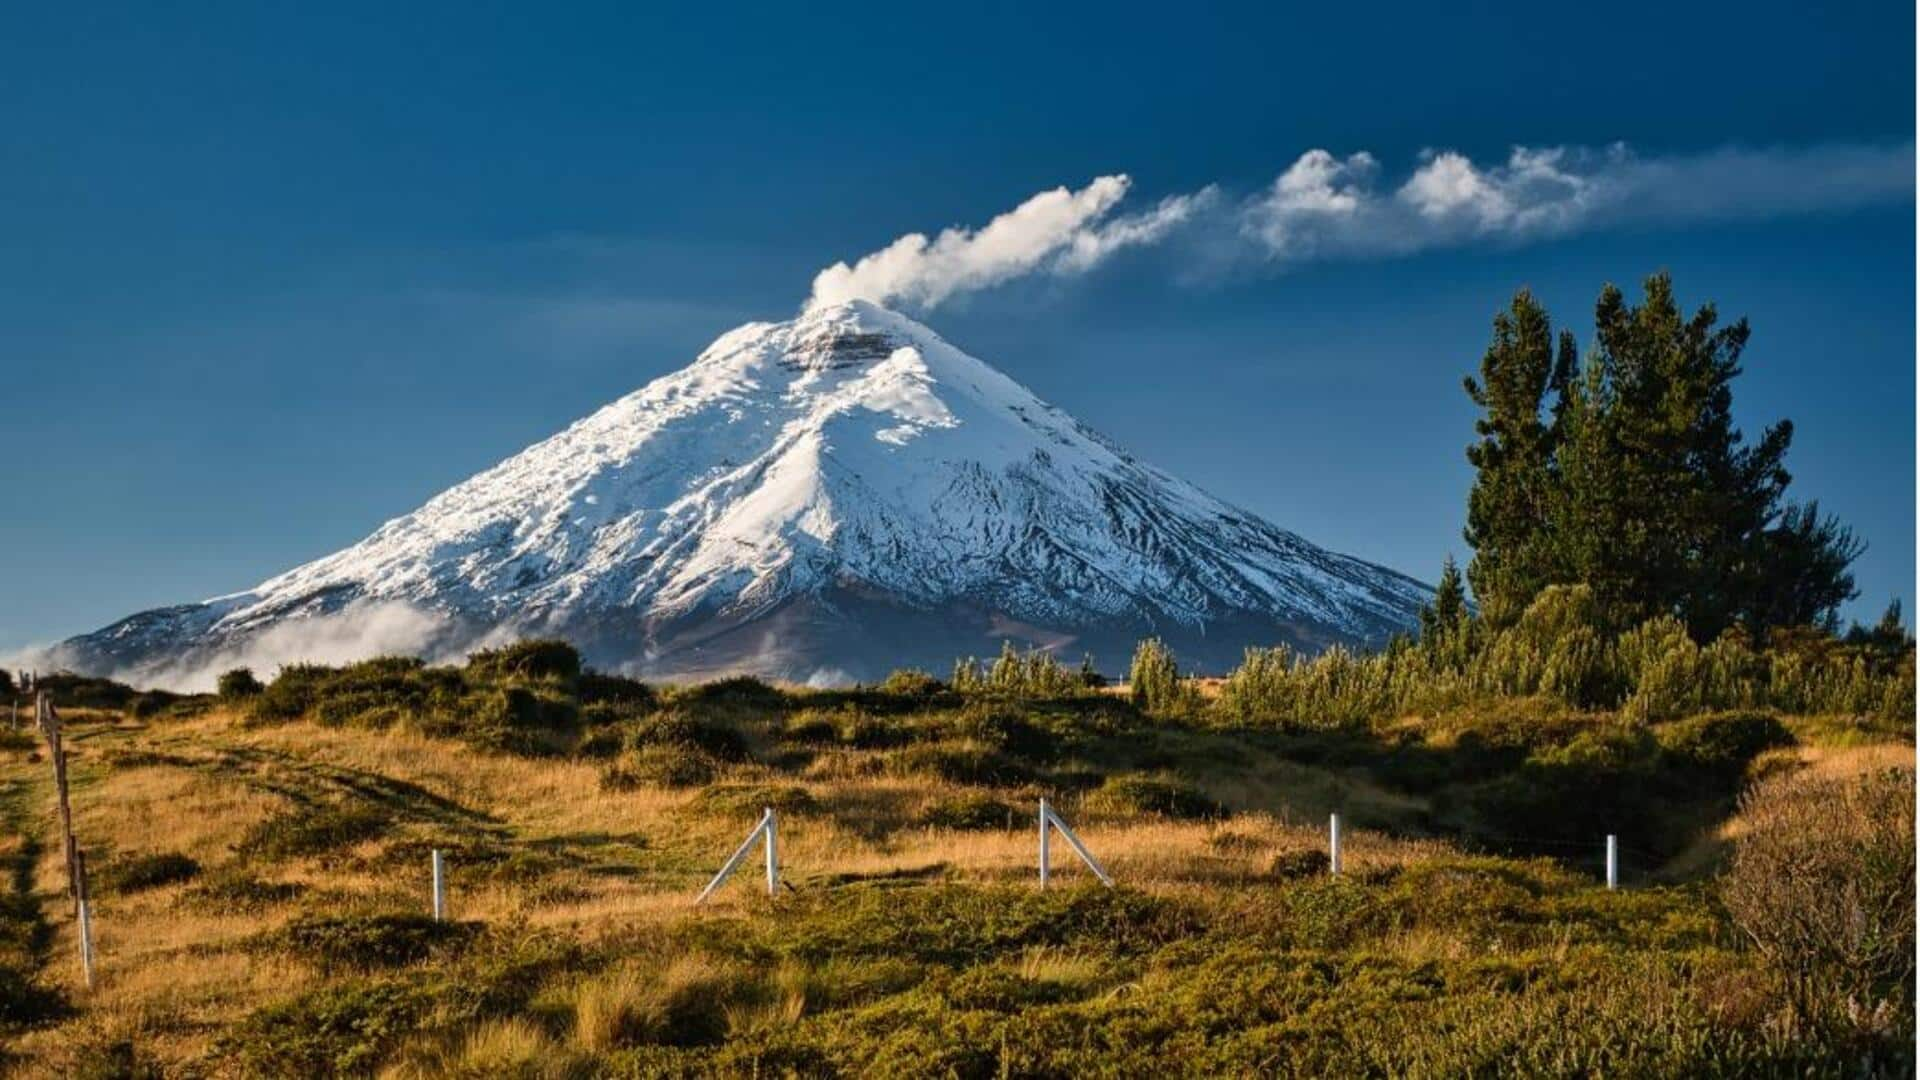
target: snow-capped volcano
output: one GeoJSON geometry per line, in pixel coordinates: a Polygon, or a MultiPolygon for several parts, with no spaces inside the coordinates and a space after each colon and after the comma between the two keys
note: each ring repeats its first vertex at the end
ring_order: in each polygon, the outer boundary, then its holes
{"type": "Polygon", "coordinates": [[[913,320],[861,300],[812,310],[789,322],[747,324],[720,337],[689,366],[655,381],[383,526],[362,542],[229,597],[139,614],[58,647],[67,663],[153,678],[233,660],[293,659],[304,642],[317,660],[380,650],[451,656],[480,644],[536,634],[568,637],[599,667],[659,676],[745,671],[798,679],[826,670],[864,679],[908,663],[943,670],[956,655],[993,653],[1002,637],[1094,656],[1104,670],[1121,669],[1137,638],[1156,633],[1199,667],[1226,667],[1250,644],[1373,643],[1411,624],[1428,588],[1393,571],[1324,550],[1142,462],[913,320]]]}

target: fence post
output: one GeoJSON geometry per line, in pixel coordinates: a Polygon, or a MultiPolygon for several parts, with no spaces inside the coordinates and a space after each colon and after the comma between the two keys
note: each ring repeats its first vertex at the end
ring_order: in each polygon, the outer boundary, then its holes
{"type": "Polygon", "coordinates": [[[773,808],[763,808],[765,827],[765,867],[767,888],[769,897],[777,896],[778,862],[777,817],[773,808]]]}
{"type": "Polygon", "coordinates": [[[1048,886],[1050,870],[1050,813],[1047,800],[1043,797],[1039,802],[1039,835],[1038,839],[1039,883],[1042,890],[1048,886]]]}
{"type": "Polygon", "coordinates": [[[764,808],[762,818],[694,901],[696,906],[702,903],[727,880],[746,858],[756,842],[764,840],[767,846],[766,865],[769,893],[773,894],[777,881],[778,858],[774,811],[770,808],[764,808]]]}
{"type": "Polygon", "coordinates": [[[435,921],[444,921],[446,914],[446,902],[444,856],[440,849],[433,849],[431,853],[432,909],[432,916],[435,921]]]}
{"type": "Polygon", "coordinates": [[[1341,873],[1342,865],[1342,832],[1340,816],[1334,812],[1330,815],[1329,834],[1329,864],[1331,876],[1337,876],[1341,873]]]}
{"type": "Polygon", "coordinates": [[[68,874],[69,893],[75,904],[75,914],[78,918],[81,894],[77,841],[73,832],[69,788],[60,719],[48,695],[43,691],[37,691],[35,699],[36,721],[47,743],[54,775],[62,840],[62,853],[68,874]]]}
{"type": "Polygon", "coordinates": [[[84,981],[88,991],[95,987],[91,910],[86,881],[84,854],[76,850],[74,857],[77,871],[76,927],[84,981]]]}
{"type": "Polygon", "coordinates": [[[1612,890],[1617,888],[1618,878],[1618,859],[1617,836],[1613,834],[1607,834],[1605,845],[1605,872],[1606,888],[1612,890]]]}

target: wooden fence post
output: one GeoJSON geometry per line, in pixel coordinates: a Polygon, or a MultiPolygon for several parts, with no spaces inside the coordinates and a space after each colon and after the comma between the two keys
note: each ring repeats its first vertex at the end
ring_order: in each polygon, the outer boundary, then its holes
{"type": "Polygon", "coordinates": [[[75,913],[78,918],[81,895],[79,880],[78,847],[73,831],[66,763],[60,720],[47,694],[42,690],[36,694],[36,711],[39,724],[47,743],[54,773],[61,831],[63,856],[68,874],[69,891],[75,905],[75,913]]]}

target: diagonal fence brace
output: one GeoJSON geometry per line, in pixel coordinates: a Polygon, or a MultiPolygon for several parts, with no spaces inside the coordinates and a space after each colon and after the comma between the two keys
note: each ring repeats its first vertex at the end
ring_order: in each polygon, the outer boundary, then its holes
{"type": "Polygon", "coordinates": [[[777,818],[773,809],[765,807],[760,821],[693,902],[696,906],[702,903],[728,879],[746,859],[756,843],[764,839],[766,880],[769,897],[776,894],[778,882],[777,818]]]}
{"type": "Polygon", "coordinates": [[[1040,800],[1039,819],[1039,872],[1041,888],[1045,888],[1049,881],[1051,872],[1050,831],[1056,830],[1094,875],[1106,886],[1113,887],[1114,883],[1111,877],[1062,818],[1052,808],[1044,797],[1040,800]]]}

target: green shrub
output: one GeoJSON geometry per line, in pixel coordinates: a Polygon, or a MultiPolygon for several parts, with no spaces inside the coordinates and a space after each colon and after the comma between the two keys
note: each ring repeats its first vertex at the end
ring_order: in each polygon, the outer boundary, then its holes
{"type": "Polygon", "coordinates": [[[681,743],[645,746],[624,753],[602,770],[600,782],[604,789],[612,791],[628,791],[647,786],[678,788],[700,786],[710,783],[719,773],[718,766],[711,756],[697,747],[681,743]]]}
{"type": "Polygon", "coordinates": [[[793,713],[786,718],[781,731],[782,738],[791,743],[809,746],[829,745],[839,740],[839,723],[842,713],[829,712],[815,709],[807,709],[793,713]]]}
{"type": "Polygon", "coordinates": [[[386,914],[382,915],[302,916],[261,940],[261,947],[285,952],[328,971],[347,969],[366,971],[416,964],[438,951],[466,944],[479,932],[480,923],[436,920],[425,914],[386,914]]]}
{"type": "Polygon", "coordinates": [[[242,1076],[269,1078],[301,1076],[369,1075],[400,1040],[415,1031],[430,1005],[418,990],[391,981],[353,981],[323,987],[254,1011],[233,1028],[216,1046],[216,1055],[228,1061],[242,1076]]]}
{"type": "Polygon", "coordinates": [[[917,669],[895,669],[880,683],[878,689],[883,693],[905,697],[928,698],[946,689],[944,684],[930,673],[917,669]]]}
{"type": "Polygon", "coordinates": [[[1013,756],[1031,761],[1049,761],[1057,756],[1058,746],[1053,736],[1037,727],[1015,710],[984,703],[974,703],[960,713],[953,731],[962,738],[1013,756]]]}
{"type": "Polygon", "coordinates": [[[981,830],[1006,828],[1016,823],[1024,823],[1026,815],[1004,801],[982,794],[966,794],[936,801],[921,811],[914,823],[921,827],[962,830],[981,830]]]}
{"type": "Polygon", "coordinates": [[[760,679],[748,676],[736,676],[679,689],[672,696],[671,703],[694,708],[705,707],[747,713],[773,714],[782,711],[787,707],[788,699],[781,691],[760,679]]]}
{"type": "Polygon", "coordinates": [[[856,749],[882,749],[903,746],[912,741],[913,731],[898,721],[871,715],[850,707],[840,710],[833,718],[841,742],[856,749]]]}
{"type": "Polygon", "coordinates": [[[1318,849],[1299,849],[1275,854],[1268,868],[1268,875],[1277,880],[1286,881],[1325,876],[1329,874],[1331,867],[1329,852],[1318,849]]]}
{"type": "Polygon", "coordinates": [[[34,690],[46,692],[58,708],[80,708],[118,711],[125,710],[141,692],[130,686],[109,679],[82,675],[67,671],[39,675],[34,684],[34,690]]]}
{"type": "Polygon", "coordinates": [[[248,858],[280,859],[324,854],[377,837],[387,830],[391,821],[383,811],[367,805],[345,804],[293,809],[266,819],[249,830],[237,847],[238,853],[248,858]]]}
{"type": "Polygon", "coordinates": [[[896,774],[911,776],[928,776],[956,784],[978,786],[1014,786],[1032,782],[1036,778],[1033,770],[992,748],[970,743],[911,746],[898,752],[890,759],[889,765],[896,774]]]}
{"type": "Polygon", "coordinates": [[[1109,812],[1158,815],[1177,819],[1200,819],[1219,816],[1223,808],[1192,785],[1173,777],[1138,774],[1119,774],[1107,777],[1100,787],[1086,797],[1087,804],[1109,812]]]}
{"type": "Polygon", "coordinates": [[[628,747],[635,750],[650,747],[693,747],[719,761],[742,762],[750,758],[747,742],[738,730],[726,724],[699,718],[684,708],[668,708],[636,723],[629,731],[628,747]]]}
{"type": "Polygon", "coordinates": [[[633,679],[584,670],[576,680],[575,691],[582,704],[602,703],[622,707],[633,712],[649,711],[658,705],[658,694],[647,684],[633,679]]]}
{"type": "Polygon", "coordinates": [[[565,641],[549,639],[528,639],[495,649],[478,651],[468,657],[467,668],[469,673],[484,680],[516,680],[525,681],[548,680],[571,682],[581,675],[581,659],[577,650],[565,641]]]}
{"type": "Polygon", "coordinates": [[[1752,712],[1724,712],[1697,716],[1667,724],[1658,731],[1658,740],[1665,751],[1690,764],[1714,771],[1738,773],[1763,751],[1792,743],[1793,737],[1773,714],[1752,712]]]}
{"type": "Polygon", "coordinates": [[[188,880],[199,874],[200,867],[197,861],[180,852],[159,852],[121,857],[110,860],[100,874],[100,885],[109,892],[127,894],[188,880]]]}
{"type": "Polygon", "coordinates": [[[238,667],[222,673],[217,679],[217,693],[220,698],[231,701],[252,697],[263,692],[264,688],[251,669],[246,667],[238,667]]]}
{"type": "Polygon", "coordinates": [[[626,732],[618,727],[605,726],[589,729],[576,744],[574,750],[576,755],[583,758],[604,759],[615,757],[626,744],[626,732]]]}
{"type": "Polygon", "coordinates": [[[128,714],[137,719],[148,719],[158,716],[172,708],[184,699],[179,695],[162,690],[150,690],[139,694],[130,700],[127,707],[128,714]]]}

